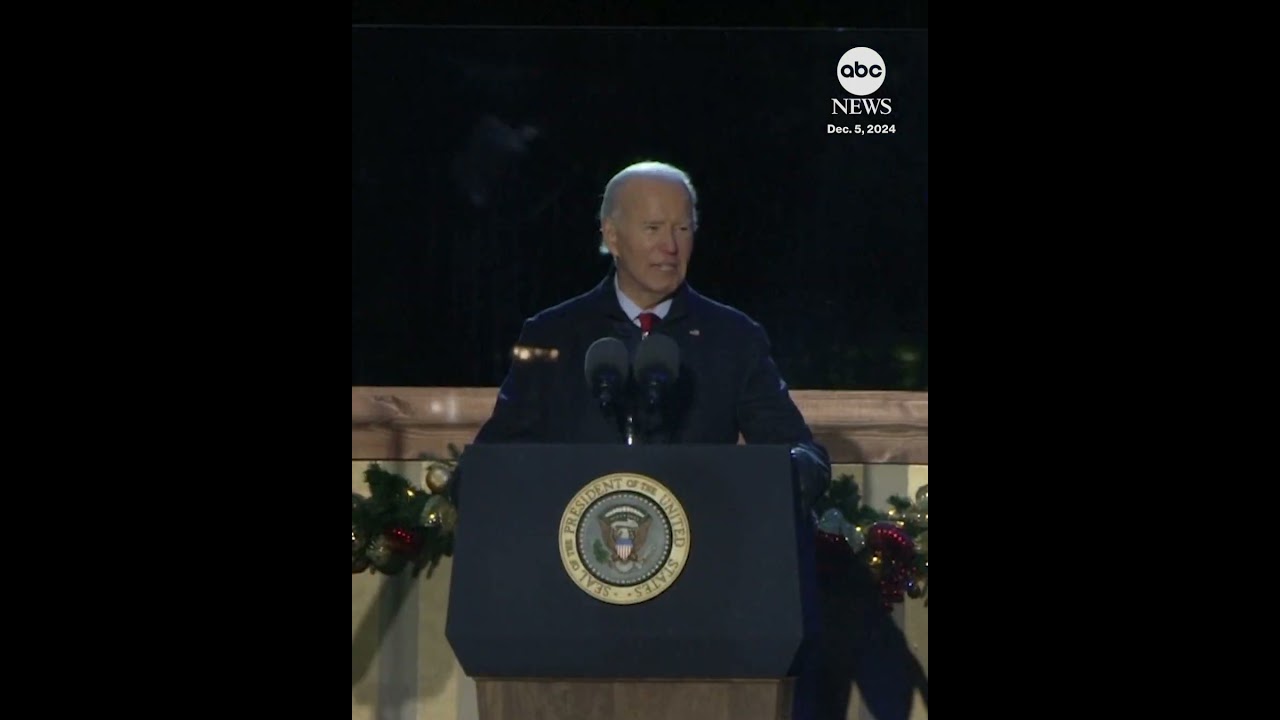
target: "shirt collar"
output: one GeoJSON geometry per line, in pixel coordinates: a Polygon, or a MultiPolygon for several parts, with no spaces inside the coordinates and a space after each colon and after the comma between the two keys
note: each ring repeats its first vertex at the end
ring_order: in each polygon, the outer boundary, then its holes
{"type": "MultiPolygon", "coordinates": [[[[641,308],[622,292],[618,283],[617,275],[615,272],[614,277],[614,286],[618,301],[621,307],[631,321],[639,326],[638,316],[646,311],[641,308]]],[[[671,307],[673,301],[672,298],[668,298],[649,311],[665,319],[671,307]]]]}

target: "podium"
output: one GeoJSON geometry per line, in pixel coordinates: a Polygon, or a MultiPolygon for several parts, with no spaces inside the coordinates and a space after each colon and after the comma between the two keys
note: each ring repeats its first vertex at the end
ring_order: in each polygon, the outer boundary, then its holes
{"type": "Polygon", "coordinates": [[[477,682],[480,720],[619,720],[660,718],[666,720],[780,720],[791,717],[795,679],[812,642],[817,611],[811,522],[803,516],[788,447],[740,445],[468,445],[457,469],[460,521],[456,528],[446,636],[463,670],[477,682]]]}

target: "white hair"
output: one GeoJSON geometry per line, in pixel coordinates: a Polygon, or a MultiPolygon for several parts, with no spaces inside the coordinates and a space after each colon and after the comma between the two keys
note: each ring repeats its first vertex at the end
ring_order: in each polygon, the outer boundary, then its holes
{"type": "MultiPolygon", "coordinates": [[[[632,164],[615,174],[606,185],[598,215],[602,232],[604,219],[615,217],[616,211],[617,195],[626,180],[638,176],[648,177],[682,183],[688,192],[693,213],[692,222],[695,231],[698,223],[697,194],[689,176],[686,172],[672,165],[656,161],[645,161],[632,164]]],[[[599,250],[601,254],[611,254],[602,235],[599,250]]]]}

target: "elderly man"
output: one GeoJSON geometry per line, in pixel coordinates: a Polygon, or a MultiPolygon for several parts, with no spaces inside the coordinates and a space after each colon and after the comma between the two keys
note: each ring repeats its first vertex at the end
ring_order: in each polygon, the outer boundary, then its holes
{"type": "MultiPolygon", "coordinates": [[[[602,252],[612,256],[612,268],[595,288],[526,319],[507,376],[501,386],[493,413],[475,438],[475,443],[617,443],[637,441],[644,443],[754,443],[789,446],[803,508],[810,508],[831,482],[828,452],[817,444],[771,357],[768,337],[761,325],[738,310],[700,295],[688,283],[687,276],[698,219],[696,191],[686,172],[665,163],[645,162],[626,167],[607,182],[599,214],[602,252]],[[633,400],[608,413],[584,370],[597,343],[613,344],[614,357],[633,364],[655,340],[667,347],[666,358],[679,366],[662,396],[659,410],[633,429],[618,416],[653,401],[633,385],[617,388],[633,400]]],[[[793,703],[794,718],[811,717],[817,696],[816,645],[806,644],[793,703]]],[[[466,483],[454,481],[453,492],[461,510],[466,483]]],[[[812,533],[802,533],[801,545],[812,553],[812,533]]]]}
{"type": "Polygon", "coordinates": [[[770,352],[769,338],[761,325],[738,310],[701,295],[686,280],[698,222],[697,195],[689,176],[679,168],[660,162],[642,162],[623,169],[607,182],[599,214],[602,252],[613,256],[613,266],[600,284],[588,292],[540,312],[525,321],[509,373],[502,384],[492,416],[481,429],[474,442],[616,443],[624,441],[625,430],[601,408],[582,372],[589,348],[600,338],[616,338],[633,353],[643,337],[653,332],[668,336],[678,350],[678,370],[657,417],[639,429],[641,442],[680,443],[753,443],[790,445],[796,458],[805,501],[811,501],[823,492],[830,480],[829,460],[791,399],[770,352]]]}

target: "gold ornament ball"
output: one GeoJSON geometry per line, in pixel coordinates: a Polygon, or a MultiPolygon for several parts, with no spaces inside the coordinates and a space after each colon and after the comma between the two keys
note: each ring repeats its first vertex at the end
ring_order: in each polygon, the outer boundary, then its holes
{"type": "Polygon", "coordinates": [[[924,596],[927,590],[927,579],[917,576],[907,581],[906,591],[908,596],[914,599],[920,598],[924,596]]]}
{"type": "Polygon", "coordinates": [[[427,488],[433,493],[440,493],[447,488],[451,479],[451,473],[449,469],[443,465],[438,463],[433,463],[427,468],[425,481],[427,488]]]}
{"type": "Polygon", "coordinates": [[[384,574],[395,574],[401,571],[407,563],[407,558],[395,552],[389,538],[385,535],[381,535],[370,543],[366,555],[372,568],[384,574]]]}
{"type": "Polygon", "coordinates": [[[379,536],[370,542],[366,550],[366,555],[372,564],[376,566],[388,564],[392,559],[394,554],[389,544],[384,536],[379,536]]]}
{"type": "Polygon", "coordinates": [[[451,506],[444,496],[434,495],[428,501],[424,507],[419,523],[423,527],[439,527],[444,524],[446,507],[451,506]]]}
{"type": "Polygon", "coordinates": [[[916,545],[917,549],[920,553],[927,554],[928,552],[928,532],[926,529],[916,540],[916,545]]]}
{"type": "Polygon", "coordinates": [[[440,526],[443,531],[447,533],[452,533],[457,524],[457,512],[455,507],[450,503],[446,502],[439,512],[440,518],[440,526]]]}
{"type": "Polygon", "coordinates": [[[367,569],[371,569],[369,560],[365,557],[361,555],[353,555],[352,560],[352,574],[358,574],[363,572],[367,569]]]}

